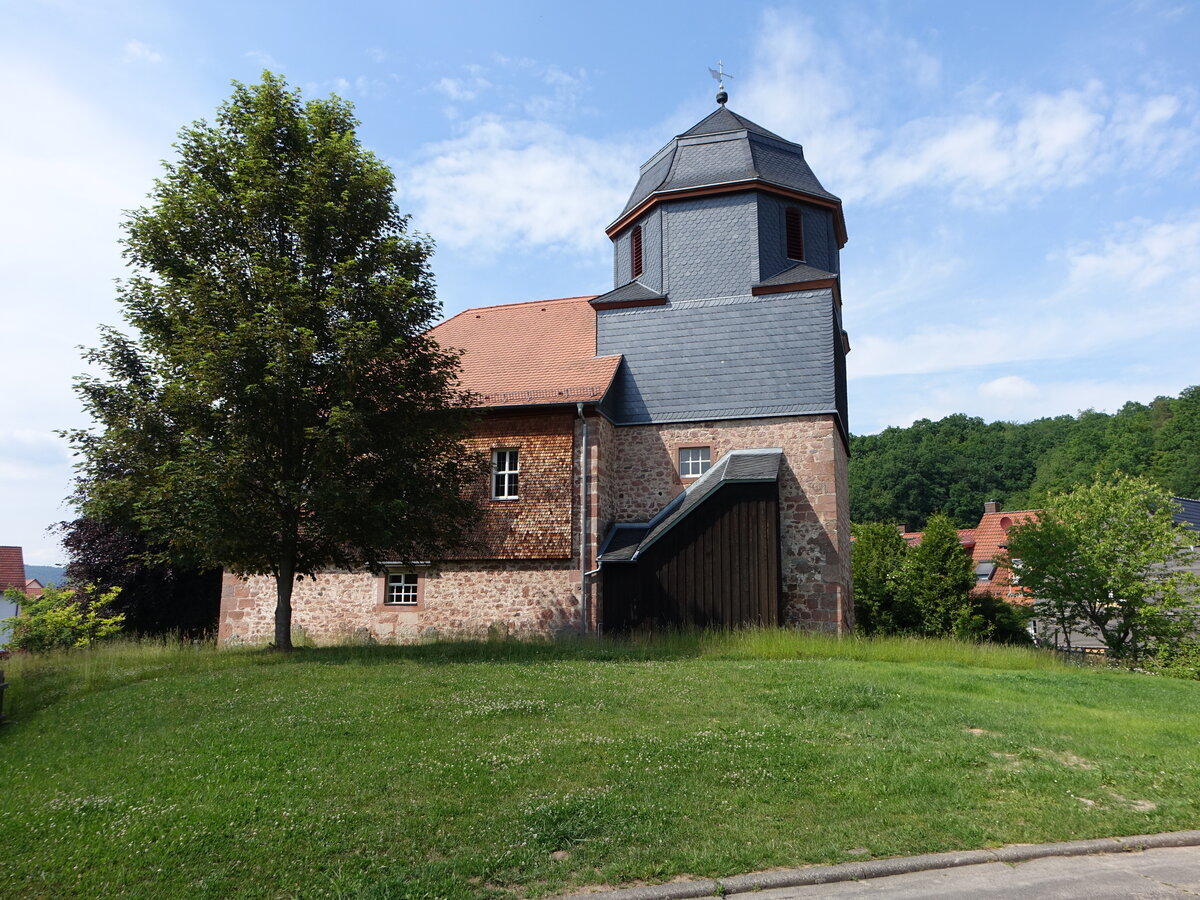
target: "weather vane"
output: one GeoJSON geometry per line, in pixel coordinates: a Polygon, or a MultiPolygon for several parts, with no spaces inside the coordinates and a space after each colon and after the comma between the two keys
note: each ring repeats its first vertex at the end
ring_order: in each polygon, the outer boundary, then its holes
{"type": "Polygon", "coordinates": [[[718,82],[718,92],[716,96],[716,100],[720,105],[724,105],[728,101],[728,96],[725,90],[724,83],[724,78],[734,78],[732,74],[725,72],[722,61],[718,61],[718,68],[713,70],[710,66],[708,70],[713,78],[718,82]]]}

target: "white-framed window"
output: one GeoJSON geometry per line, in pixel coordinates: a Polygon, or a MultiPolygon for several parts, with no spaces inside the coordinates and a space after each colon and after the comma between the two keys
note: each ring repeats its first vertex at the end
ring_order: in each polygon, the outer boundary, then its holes
{"type": "Polygon", "coordinates": [[[515,449],[495,449],[492,455],[492,499],[518,499],[519,464],[519,451],[515,449]]]}
{"type": "Polygon", "coordinates": [[[417,606],[419,600],[419,576],[414,573],[388,573],[384,601],[385,605],[417,606]]]}
{"type": "Polygon", "coordinates": [[[711,448],[707,446],[701,447],[679,447],[679,473],[681,478],[694,478],[698,477],[708,470],[711,462],[711,448]]]}

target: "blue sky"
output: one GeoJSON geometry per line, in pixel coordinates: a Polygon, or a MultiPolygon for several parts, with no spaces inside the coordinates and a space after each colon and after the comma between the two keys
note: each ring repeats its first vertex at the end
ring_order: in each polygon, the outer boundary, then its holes
{"type": "Polygon", "coordinates": [[[235,79],[252,82],[268,66],[311,95],[339,94],[356,103],[363,139],[397,174],[397,203],[439,242],[434,264],[446,315],[473,305],[601,292],[611,285],[610,249],[602,230],[621,208],[646,157],[715,108],[707,66],[725,60],[732,109],[799,143],[824,186],[844,199],[850,240],[842,255],[845,316],[854,349],[849,358],[851,430],[859,434],[956,412],[1012,421],[1147,400],[1200,382],[1200,53],[1200,5],[1178,2],[1021,2],[591,3],[128,3],[37,0],[0,7],[0,71],[6,90],[0,152],[0,269],[5,350],[0,360],[0,544],[22,544],[29,563],[59,563],[64,556],[45,527],[66,517],[72,460],[55,430],[84,425],[70,381],[83,368],[77,346],[95,344],[99,324],[121,324],[112,284],[123,272],[118,246],[122,210],[140,205],[180,126],[211,115],[235,79]]]}

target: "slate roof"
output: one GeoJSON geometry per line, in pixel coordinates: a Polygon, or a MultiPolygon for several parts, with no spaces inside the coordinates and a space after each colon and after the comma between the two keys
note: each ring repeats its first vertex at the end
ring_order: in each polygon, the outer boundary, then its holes
{"type": "Polygon", "coordinates": [[[780,136],[736,113],[722,105],[694,126],[683,133],[680,137],[686,137],[741,130],[749,131],[779,140],[787,140],[780,136]]]}
{"type": "Polygon", "coordinates": [[[627,283],[607,293],[591,298],[590,303],[594,306],[599,304],[620,303],[625,303],[655,300],[665,300],[667,296],[649,288],[635,280],[627,283]]]}
{"type": "Polygon", "coordinates": [[[602,562],[630,561],[634,555],[642,539],[650,527],[646,524],[616,524],[611,529],[600,550],[600,558],[602,562]]]}
{"type": "Polygon", "coordinates": [[[732,450],[720,458],[702,475],[690,484],[645,525],[616,525],[607,538],[601,556],[601,562],[632,561],[680,522],[723,486],[728,484],[777,481],[783,450],[778,448],[732,450]],[[638,543],[634,544],[639,528],[644,530],[638,543]]]}
{"type": "Polygon", "coordinates": [[[1179,497],[1172,498],[1179,507],[1172,516],[1176,523],[1187,523],[1190,530],[1200,531],[1200,500],[1179,497]]]}
{"type": "Polygon", "coordinates": [[[672,301],[660,306],[596,311],[600,327],[598,353],[623,355],[623,360],[604,410],[620,425],[788,415],[840,414],[836,387],[835,334],[841,337],[830,288],[819,290],[705,300],[672,301]],[[664,353],[663,336],[669,335],[671,353],[664,353]]]}
{"type": "Polygon", "coordinates": [[[764,287],[826,280],[839,278],[836,273],[832,273],[801,263],[789,268],[767,279],[754,283],[751,287],[764,287]]]}
{"type": "Polygon", "coordinates": [[[460,385],[478,396],[478,407],[522,406],[601,401],[610,387],[621,359],[619,354],[597,357],[595,312],[589,304],[589,296],[471,308],[434,327],[430,333],[442,347],[462,350],[460,385]]]}
{"type": "Polygon", "coordinates": [[[22,547],[16,546],[2,546],[0,550],[0,592],[12,588],[24,590],[26,586],[26,577],[24,567],[22,547]]]}
{"type": "Polygon", "coordinates": [[[804,159],[802,147],[779,136],[723,107],[669,143],[642,167],[640,178],[618,220],[653,194],[741,182],[759,181],[840,203],[839,198],[824,189],[804,159]]]}

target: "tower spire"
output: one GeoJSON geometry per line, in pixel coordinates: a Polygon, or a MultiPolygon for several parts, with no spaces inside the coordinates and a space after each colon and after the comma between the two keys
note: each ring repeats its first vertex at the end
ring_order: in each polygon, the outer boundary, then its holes
{"type": "Polygon", "coordinates": [[[734,78],[732,74],[725,72],[723,65],[723,61],[718,60],[718,69],[709,68],[710,75],[718,82],[718,92],[716,96],[716,100],[721,106],[725,105],[728,99],[728,95],[725,90],[724,83],[724,78],[734,78]]]}

